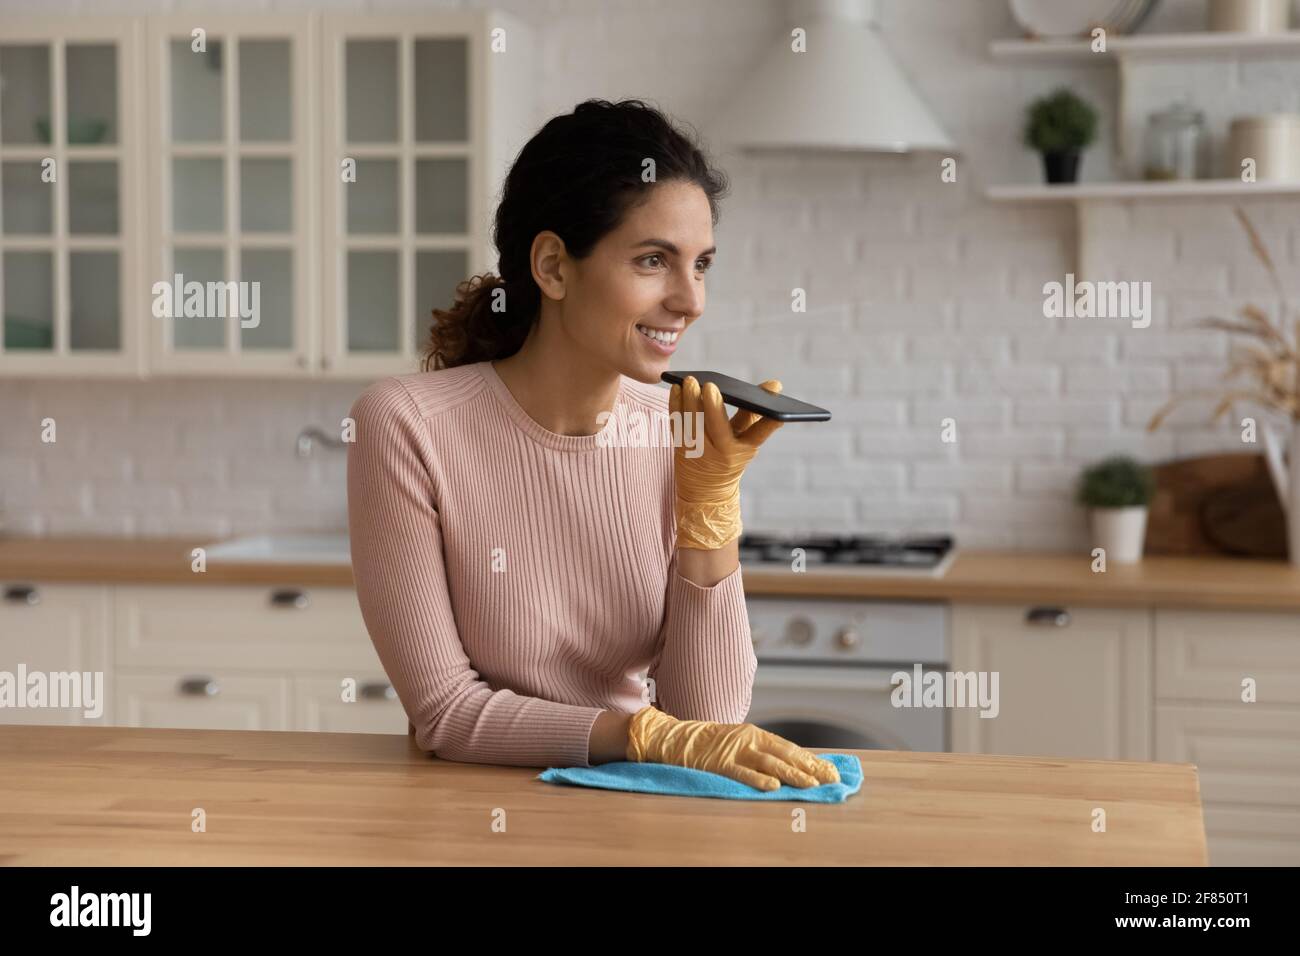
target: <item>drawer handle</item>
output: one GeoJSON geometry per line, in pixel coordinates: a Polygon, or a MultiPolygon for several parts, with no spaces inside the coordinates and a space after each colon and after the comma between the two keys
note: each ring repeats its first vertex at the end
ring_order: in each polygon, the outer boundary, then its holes
{"type": "Polygon", "coordinates": [[[270,599],[271,604],[276,607],[291,607],[301,609],[308,607],[310,602],[307,592],[297,589],[286,589],[273,592],[270,599]]]}
{"type": "Polygon", "coordinates": [[[40,603],[40,592],[35,586],[27,585],[12,585],[6,587],[4,594],[6,602],[18,604],[36,605],[40,603]]]}
{"type": "Polygon", "coordinates": [[[185,696],[197,696],[210,697],[219,694],[219,685],[213,678],[201,676],[182,679],[179,684],[179,692],[185,696]]]}
{"type": "Polygon", "coordinates": [[[1069,612],[1065,608],[1049,607],[1036,607],[1030,609],[1026,615],[1026,623],[1036,626],[1053,627],[1059,628],[1068,626],[1071,620],[1069,612]]]}
{"type": "Polygon", "coordinates": [[[390,683],[383,682],[371,682],[361,686],[360,695],[363,699],[372,700],[397,700],[397,693],[390,683]]]}

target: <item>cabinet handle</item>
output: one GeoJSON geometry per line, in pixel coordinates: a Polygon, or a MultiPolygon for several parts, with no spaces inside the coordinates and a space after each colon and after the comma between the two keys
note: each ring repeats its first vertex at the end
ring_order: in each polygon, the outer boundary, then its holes
{"type": "Polygon", "coordinates": [[[310,602],[307,592],[296,589],[275,590],[271,595],[270,602],[274,607],[291,607],[301,609],[308,607],[310,602]]]}
{"type": "Polygon", "coordinates": [[[36,605],[40,603],[40,592],[35,586],[27,585],[12,585],[5,588],[4,597],[6,602],[18,604],[36,605]]]}
{"type": "Polygon", "coordinates": [[[178,688],[179,693],[184,696],[193,696],[210,697],[219,694],[219,685],[214,679],[204,676],[184,678],[180,681],[178,688]]]}
{"type": "Polygon", "coordinates": [[[397,694],[391,684],[384,682],[371,682],[361,686],[360,695],[363,699],[372,700],[397,700],[397,694]]]}
{"type": "Polygon", "coordinates": [[[1036,607],[1030,609],[1026,615],[1026,623],[1034,626],[1055,627],[1061,628],[1069,625],[1071,618],[1069,613],[1065,608],[1049,607],[1036,607]]]}

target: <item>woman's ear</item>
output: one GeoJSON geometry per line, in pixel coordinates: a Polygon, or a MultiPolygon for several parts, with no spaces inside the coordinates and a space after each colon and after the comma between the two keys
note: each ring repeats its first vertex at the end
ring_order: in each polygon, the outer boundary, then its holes
{"type": "Polygon", "coordinates": [[[565,299],[566,289],[566,266],[569,260],[564,242],[556,233],[547,230],[537,234],[533,241],[530,252],[530,264],[533,277],[544,296],[557,301],[565,299]]]}

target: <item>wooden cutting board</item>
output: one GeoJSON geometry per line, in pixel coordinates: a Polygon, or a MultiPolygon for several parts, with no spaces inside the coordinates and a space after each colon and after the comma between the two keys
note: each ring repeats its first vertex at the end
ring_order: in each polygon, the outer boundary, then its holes
{"type": "Polygon", "coordinates": [[[1178,460],[1155,466],[1156,490],[1150,507],[1146,537],[1146,552],[1153,554],[1225,554],[1263,558],[1286,558],[1287,550],[1284,514],[1263,454],[1218,454],[1178,460]]]}

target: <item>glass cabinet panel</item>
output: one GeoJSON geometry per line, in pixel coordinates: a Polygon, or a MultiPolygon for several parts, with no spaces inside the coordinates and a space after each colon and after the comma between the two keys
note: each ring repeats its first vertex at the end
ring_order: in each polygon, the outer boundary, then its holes
{"type": "Polygon", "coordinates": [[[346,139],[352,143],[392,143],[398,140],[398,73],[399,59],[397,42],[393,40],[354,39],[346,42],[346,139]]]}
{"type": "Polygon", "coordinates": [[[416,218],[415,228],[417,233],[462,234],[468,230],[468,163],[464,158],[449,159],[422,159],[415,162],[416,218]]]}
{"type": "Polygon", "coordinates": [[[7,145],[51,143],[51,59],[49,45],[0,45],[0,143],[7,145]]]}
{"type": "Polygon", "coordinates": [[[171,92],[171,139],[176,142],[220,142],[223,138],[223,107],[224,91],[222,41],[209,35],[206,40],[206,50],[194,51],[191,39],[173,39],[170,44],[171,92]]]}
{"type": "Polygon", "coordinates": [[[292,48],[288,40],[244,38],[239,43],[240,139],[245,142],[289,142],[292,138],[292,48]]]}
{"type": "Polygon", "coordinates": [[[227,320],[222,314],[230,311],[228,296],[224,301],[220,297],[228,277],[225,265],[225,253],[219,249],[186,248],[176,250],[173,257],[174,271],[182,276],[180,296],[173,302],[174,316],[172,320],[174,347],[178,349],[196,349],[219,350],[225,348],[227,320]],[[187,304],[185,287],[191,283],[200,283],[203,290],[203,296],[187,304]]]}
{"type": "Polygon", "coordinates": [[[117,50],[113,44],[69,44],[65,52],[67,75],[67,123],[69,144],[118,143],[117,114],[118,110],[116,78],[117,72],[117,50]]]}
{"type": "Polygon", "coordinates": [[[5,235],[38,235],[49,236],[53,230],[53,206],[54,184],[42,182],[42,167],[37,161],[7,161],[0,165],[0,200],[5,235]]]}
{"type": "Polygon", "coordinates": [[[173,162],[173,227],[176,232],[221,232],[225,229],[224,174],[222,158],[175,158],[173,162]]]}
{"type": "Polygon", "coordinates": [[[53,255],[48,252],[7,250],[3,257],[4,309],[4,349],[52,351],[54,343],[53,255]]]}
{"type": "Polygon", "coordinates": [[[113,235],[120,232],[118,163],[111,161],[70,161],[68,165],[69,215],[69,232],[73,234],[96,235],[113,235]]]}
{"type": "Polygon", "coordinates": [[[290,349],[293,344],[293,250],[270,248],[244,248],[241,253],[241,278],[247,283],[256,283],[256,298],[251,300],[257,305],[257,324],[248,326],[240,325],[241,347],[245,349],[290,349]]]}
{"type": "Polygon", "coordinates": [[[375,251],[351,251],[347,258],[347,347],[349,351],[366,352],[396,352],[400,346],[399,254],[395,252],[375,251]]]}
{"type": "Polygon", "coordinates": [[[400,232],[399,209],[400,204],[399,165],[396,160],[363,160],[357,162],[356,181],[347,184],[347,232],[355,234],[371,234],[394,235],[400,232]]]}
{"type": "Polygon", "coordinates": [[[465,142],[468,136],[468,46],[464,37],[417,39],[414,44],[415,91],[413,99],[415,118],[415,139],[420,142],[465,142]]]}
{"type": "Polygon", "coordinates": [[[288,159],[268,158],[243,158],[241,162],[241,186],[240,221],[244,232],[291,232],[293,227],[292,204],[292,161],[288,159]]]}
{"type": "Polygon", "coordinates": [[[423,352],[427,344],[432,321],[432,308],[447,309],[454,303],[456,286],[467,278],[469,273],[468,255],[465,251],[420,251],[416,257],[416,282],[415,305],[416,318],[414,347],[417,355],[423,352]]]}
{"type": "Polygon", "coordinates": [[[120,267],[118,253],[114,251],[79,251],[71,253],[69,260],[70,280],[70,348],[75,349],[116,350],[121,347],[120,267]]]}

